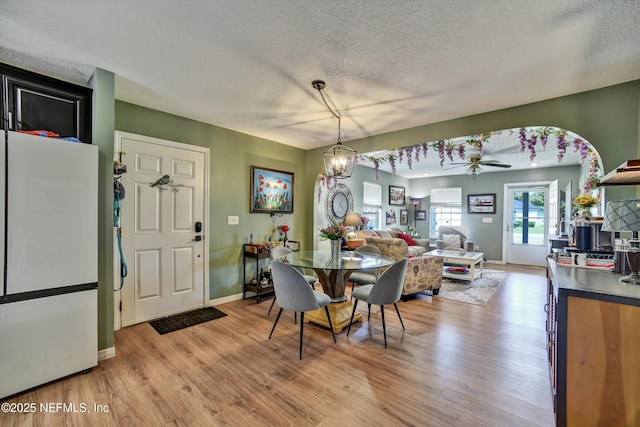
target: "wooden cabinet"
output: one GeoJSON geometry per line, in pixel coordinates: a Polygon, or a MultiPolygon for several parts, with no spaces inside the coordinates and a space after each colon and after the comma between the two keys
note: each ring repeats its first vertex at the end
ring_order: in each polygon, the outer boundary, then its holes
{"type": "Polygon", "coordinates": [[[86,143],[91,143],[92,136],[91,117],[92,89],[55,79],[4,64],[0,64],[0,75],[2,83],[2,128],[12,130],[44,130],[53,132],[63,137],[74,137],[86,143]]]}
{"type": "Polygon", "coordinates": [[[638,405],[640,401],[640,317],[640,286],[618,283],[619,275],[609,272],[559,266],[551,258],[548,263],[548,301],[545,307],[547,312],[548,351],[557,426],[594,426],[599,425],[640,426],[640,413],[638,405]]]}

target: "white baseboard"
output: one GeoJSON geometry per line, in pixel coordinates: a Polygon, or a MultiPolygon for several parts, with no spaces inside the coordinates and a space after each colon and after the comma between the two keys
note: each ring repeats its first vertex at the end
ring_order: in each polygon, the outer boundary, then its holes
{"type": "Polygon", "coordinates": [[[242,293],[232,295],[225,297],[209,300],[208,303],[209,306],[213,306],[230,302],[237,301],[242,299],[242,293]]]}
{"type": "Polygon", "coordinates": [[[115,347],[111,347],[106,349],[100,350],[98,352],[98,361],[104,360],[115,357],[116,356],[116,352],[115,347]]]}

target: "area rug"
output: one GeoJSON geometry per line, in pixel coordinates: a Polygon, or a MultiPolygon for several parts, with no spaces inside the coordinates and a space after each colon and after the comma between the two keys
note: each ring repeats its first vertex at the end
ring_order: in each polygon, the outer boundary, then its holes
{"type": "Polygon", "coordinates": [[[481,278],[475,279],[473,285],[466,281],[444,278],[439,292],[438,297],[461,302],[478,305],[485,306],[490,299],[504,280],[508,273],[503,271],[484,269],[481,278]]]}
{"type": "Polygon", "coordinates": [[[206,307],[201,309],[191,311],[174,315],[164,318],[151,321],[148,323],[160,334],[164,334],[199,324],[226,316],[226,314],[219,310],[213,307],[206,307]]]}

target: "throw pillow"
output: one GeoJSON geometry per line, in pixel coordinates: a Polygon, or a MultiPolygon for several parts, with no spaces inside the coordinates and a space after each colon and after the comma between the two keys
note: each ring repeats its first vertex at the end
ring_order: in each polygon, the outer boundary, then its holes
{"type": "Polygon", "coordinates": [[[406,242],[408,246],[417,246],[417,244],[414,240],[409,234],[405,233],[398,233],[398,237],[402,239],[406,242]]]}
{"type": "Polygon", "coordinates": [[[443,249],[448,250],[457,250],[461,249],[461,242],[460,235],[456,234],[443,234],[443,249]]]}

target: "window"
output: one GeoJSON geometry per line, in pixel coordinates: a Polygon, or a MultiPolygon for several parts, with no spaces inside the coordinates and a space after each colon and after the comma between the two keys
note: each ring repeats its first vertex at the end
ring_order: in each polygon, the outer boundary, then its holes
{"type": "Polygon", "coordinates": [[[430,238],[438,238],[438,226],[443,225],[457,226],[461,225],[462,187],[453,187],[451,188],[435,188],[430,190],[430,238]]]}
{"type": "Polygon", "coordinates": [[[362,216],[366,217],[369,221],[367,228],[380,228],[382,225],[381,221],[382,193],[382,187],[380,184],[367,182],[363,182],[363,209],[362,216]]]}

